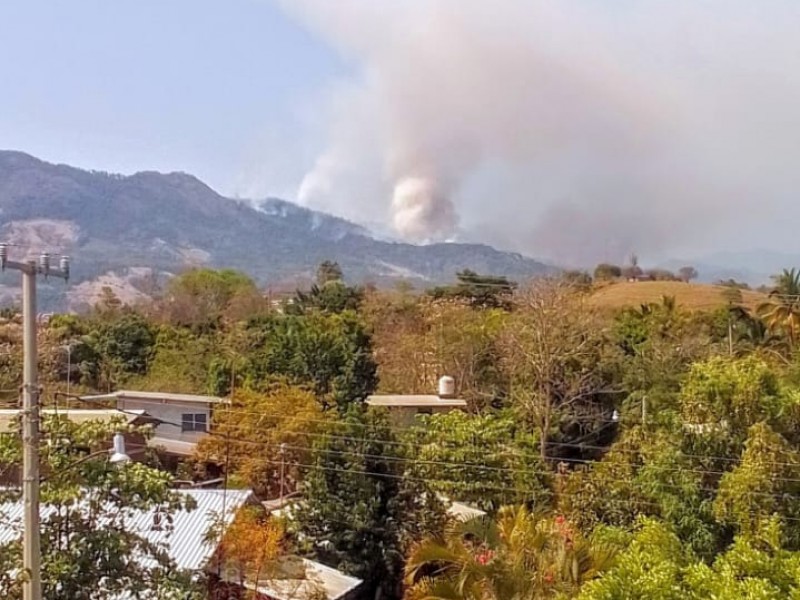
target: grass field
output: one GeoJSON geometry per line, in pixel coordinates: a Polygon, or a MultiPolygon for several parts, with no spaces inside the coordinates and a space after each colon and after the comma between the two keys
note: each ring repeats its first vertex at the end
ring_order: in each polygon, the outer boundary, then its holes
{"type": "MultiPolygon", "coordinates": [[[[607,285],[596,290],[592,295],[591,302],[599,307],[617,308],[628,306],[635,306],[651,302],[660,302],[662,296],[671,296],[675,298],[678,305],[684,308],[692,310],[707,310],[717,308],[727,303],[723,291],[727,288],[708,284],[687,283],[667,281],[648,281],[643,282],[620,282],[607,285]]],[[[747,290],[742,290],[743,305],[751,309],[768,298],[763,293],[747,290]]]]}

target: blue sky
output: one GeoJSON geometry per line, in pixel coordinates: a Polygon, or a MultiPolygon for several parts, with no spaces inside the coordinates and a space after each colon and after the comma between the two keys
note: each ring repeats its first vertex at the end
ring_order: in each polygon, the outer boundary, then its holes
{"type": "Polygon", "coordinates": [[[125,173],[146,169],[191,171],[225,194],[247,193],[250,179],[270,179],[277,193],[294,189],[317,149],[313,131],[314,107],[311,100],[346,69],[333,52],[288,18],[275,3],[264,0],[3,0],[0,4],[0,118],[0,148],[22,150],[50,161],[125,173]]]}

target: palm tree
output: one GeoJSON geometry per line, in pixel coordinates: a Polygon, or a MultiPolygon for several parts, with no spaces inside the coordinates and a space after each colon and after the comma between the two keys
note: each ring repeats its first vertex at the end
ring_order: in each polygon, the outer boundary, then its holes
{"type": "Polygon", "coordinates": [[[784,269],[782,273],[773,278],[776,285],[770,293],[769,301],[764,302],[757,307],[757,313],[771,332],[780,331],[784,332],[787,336],[790,348],[794,348],[794,344],[797,334],[800,329],[800,270],[793,268],[788,270],[784,269]]]}
{"type": "Polygon", "coordinates": [[[794,268],[790,269],[784,269],[781,274],[772,277],[775,282],[774,292],[784,296],[796,296],[800,295],[800,270],[794,268]]]}
{"type": "Polygon", "coordinates": [[[406,600],[540,600],[574,592],[584,583],[609,566],[614,552],[608,547],[593,547],[577,533],[563,517],[548,518],[532,513],[525,508],[504,507],[495,519],[480,517],[465,522],[451,524],[442,539],[427,539],[412,549],[406,569],[409,586],[406,600]]]}

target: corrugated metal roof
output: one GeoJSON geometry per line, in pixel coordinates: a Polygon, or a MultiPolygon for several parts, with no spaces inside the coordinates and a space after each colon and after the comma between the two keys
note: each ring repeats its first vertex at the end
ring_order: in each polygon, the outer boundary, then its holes
{"type": "Polygon", "coordinates": [[[192,403],[220,403],[228,401],[221,397],[201,395],[174,393],[122,390],[108,394],[89,396],[83,396],[82,400],[97,401],[126,399],[135,400],[170,401],[192,403]]]}
{"type": "MultiPolygon", "coordinates": [[[[114,420],[120,420],[129,423],[144,415],[145,411],[141,410],[121,412],[115,409],[67,409],[63,410],[43,409],[39,413],[44,416],[53,416],[57,415],[70,420],[76,423],[81,423],[89,421],[97,421],[110,422],[114,420]]],[[[0,409],[0,433],[10,433],[18,431],[16,420],[20,414],[20,409],[0,409]]]]}
{"type": "MultiPolygon", "coordinates": [[[[176,563],[178,567],[191,570],[199,570],[205,567],[217,547],[213,544],[206,543],[205,538],[210,527],[218,521],[224,513],[224,521],[227,527],[237,511],[254,496],[250,490],[176,490],[181,494],[193,498],[196,503],[196,509],[190,511],[184,510],[172,512],[173,526],[172,530],[153,530],[154,511],[133,511],[124,523],[129,531],[137,533],[152,543],[161,544],[176,563]]],[[[19,538],[22,532],[23,506],[21,502],[0,503],[0,543],[6,543],[19,538]]],[[[42,505],[40,513],[44,519],[55,510],[52,506],[42,505]]]]}

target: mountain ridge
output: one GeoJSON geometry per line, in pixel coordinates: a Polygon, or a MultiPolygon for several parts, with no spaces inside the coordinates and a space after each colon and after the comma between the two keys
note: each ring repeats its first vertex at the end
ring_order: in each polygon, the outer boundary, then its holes
{"type": "Polygon", "coordinates": [[[376,239],[360,225],[274,197],[251,202],[223,196],[195,176],[184,172],[161,173],[149,170],[125,176],[49,163],[22,152],[0,150],[0,239],[19,245],[18,253],[33,255],[44,250],[73,256],[75,284],[87,289],[86,283],[116,274],[122,281],[133,268],[139,277],[143,267],[155,273],[173,274],[194,266],[229,267],[245,271],[261,285],[289,285],[311,279],[317,264],[327,259],[339,262],[350,281],[388,285],[402,279],[418,285],[431,285],[453,280],[456,272],[465,268],[523,279],[549,272],[553,267],[516,253],[503,252],[483,244],[434,244],[422,246],[376,239]]]}

